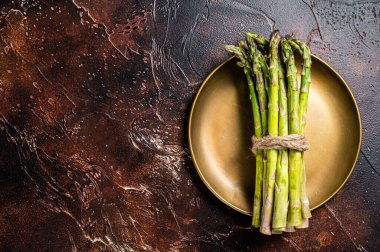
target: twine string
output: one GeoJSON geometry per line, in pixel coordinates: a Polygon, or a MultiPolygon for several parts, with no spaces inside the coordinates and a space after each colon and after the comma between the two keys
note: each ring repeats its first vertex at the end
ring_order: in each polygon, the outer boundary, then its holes
{"type": "Polygon", "coordinates": [[[305,151],[309,149],[309,145],[305,135],[292,134],[291,135],[281,136],[265,136],[261,138],[258,138],[254,136],[252,136],[252,146],[251,150],[255,156],[258,149],[274,149],[278,150],[285,149],[291,149],[299,151],[305,151]]]}

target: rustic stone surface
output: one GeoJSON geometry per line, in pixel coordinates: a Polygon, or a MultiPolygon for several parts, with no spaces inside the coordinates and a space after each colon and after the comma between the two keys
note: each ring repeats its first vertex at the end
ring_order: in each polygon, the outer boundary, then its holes
{"type": "Polygon", "coordinates": [[[0,9],[0,140],[0,251],[7,251],[206,251],[275,250],[282,251],[307,250],[349,250],[374,251],[380,248],[380,147],[379,64],[380,60],[379,1],[258,1],[182,1],[62,0],[58,1],[2,1],[0,9]],[[228,208],[211,195],[197,176],[190,158],[186,138],[186,125],[192,100],[202,80],[210,71],[227,57],[222,44],[235,42],[245,31],[253,31],[268,36],[274,27],[285,33],[292,33],[309,42],[313,52],[337,69],[348,82],[359,104],[363,122],[363,145],[356,169],[344,189],[324,206],[315,210],[310,229],[282,236],[266,237],[247,228],[250,219],[228,208]]]}

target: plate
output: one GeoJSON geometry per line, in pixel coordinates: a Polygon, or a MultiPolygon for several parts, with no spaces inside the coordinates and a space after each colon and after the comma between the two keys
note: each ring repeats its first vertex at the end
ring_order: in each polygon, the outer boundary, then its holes
{"type": "MultiPolygon", "coordinates": [[[[216,68],[204,81],[193,103],[189,121],[188,133],[190,150],[194,164],[200,177],[212,193],[223,202],[232,208],[244,214],[252,215],[254,188],[255,159],[250,150],[251,143],[250,139],[253,133],[253,121],[247,86],[242,69],[236,66],[237,58],[231,57],[216,68]]],[[[362,130],[359,110],[353,95],[348,86],[341,76],[324,61],[313,55],[312,60],[312,82],[310,91],[305,134],[310,144],[310,149],[305,153],[307,182],[307,191],[312,209],[319,207],[330,199],[339,191],[349,178],[354,168],[360,151],[362,130]]]]}

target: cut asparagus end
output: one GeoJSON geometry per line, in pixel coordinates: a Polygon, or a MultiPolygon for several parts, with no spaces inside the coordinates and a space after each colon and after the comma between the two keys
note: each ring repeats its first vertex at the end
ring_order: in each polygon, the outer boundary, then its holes
{"type": "Polygon", "coordinates": [[[295,227],[298,229],[304,229],[309,227],[309,219],[305,218],[303,218],[302,223],[301,225],[295,227]]]}
{"type": "Polygon", "coordinates": [[[285,228],[285,232],[295,232],[295,227],[293,226],[286,225],[288,226],[285,228]]]}

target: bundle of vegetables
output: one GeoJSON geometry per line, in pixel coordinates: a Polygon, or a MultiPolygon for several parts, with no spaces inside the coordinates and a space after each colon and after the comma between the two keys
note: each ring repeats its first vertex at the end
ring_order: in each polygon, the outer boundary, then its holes
{"type": "MultiPolygon", "coordinates": [[[[252,33],[246,33],[245,41],[239,41],[236,46],[227,44],[224,49],[234,54],[238,59],[238,66],[243,67],[247,82],[252,106],[254,123],[254,132],[253,141],[259,142],[262,140],[276,142],[287,141],[292,145],[292,139],[302,137],[304,132],[309,92],[311,81],[311,54],[307,44],[291,36],[281,37],[278,31],[274,31],[271,35],[269,43],[264,36],[252,33]],[[300,86],[297,81],[297,72],[294,55],[294,51],[299,52],[303,58],[301,80],[300,86]]],[[[260,229],[262,233],[267,235],[293,231],[297,228],[306,228],[309,224],[308,220],[311,216],[308,198],[306,192],[306,179],[303,149],[281,147],[277,148],[266,148],[262,147],[252,151],[256,154],[256,168],[252,226],[260,229]]]]}

